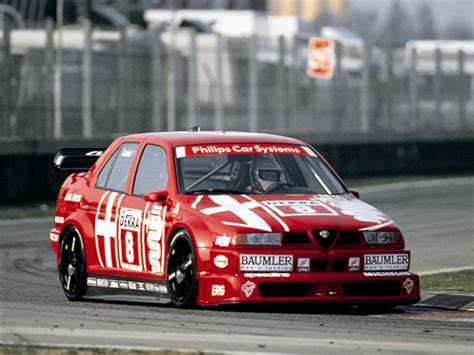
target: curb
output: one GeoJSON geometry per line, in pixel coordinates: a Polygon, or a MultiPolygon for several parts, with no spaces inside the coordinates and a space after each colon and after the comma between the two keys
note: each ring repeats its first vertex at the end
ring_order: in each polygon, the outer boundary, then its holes
{"type": "Polygon", "coordinates": [[[464,292],[440,291],[422,291],[421,300],[419,303],[412,305],[418,307],[429,308],[433,308],[456,311],[465,311],[474,312],[474,293],[464,292]]]}

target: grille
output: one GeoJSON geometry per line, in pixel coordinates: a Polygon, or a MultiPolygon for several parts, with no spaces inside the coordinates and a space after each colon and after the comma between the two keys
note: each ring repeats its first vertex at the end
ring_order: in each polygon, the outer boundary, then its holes
{"type": "Polygon", "coordinates": [[[360,236],[359,232],[340,232],[340,235],[337,242],[338,245],[344,245],[355,244],[359,244],[360,236]]]}
{"type": "Polygon", "coordinates": [[[308,235],[304,232],[296,232],[294,233],[285,233],[283,237],[282,242],[283,245],[296,244],[310,244],[310,242],[308,238],[308,235]]]}
{"type": "Polygon", "coordinates": [[[273,283],[263,282],[259,284],[259,292],[262,297],[303,297],[308,295],[309,289],[312,283],[285,283],[281,282],[273,283]]]}
{"type": "Polygon", "coordinates": [[[373,282],[344,282],[344,292],[343,290],[345,296],[395,296],[400,294],[401,288],[399,281],[375,281],[373,282]]]}
{"type": "Polygon", "coordinates": [[[337,234],[337,230],[316,229],[311,231],[312,235],[323,249],[329,249],[334,242],[336,238],[337,234]],[[325,231],[329,232],[329,234],[326,238],[319,234],[323,231],[325,231]]]}

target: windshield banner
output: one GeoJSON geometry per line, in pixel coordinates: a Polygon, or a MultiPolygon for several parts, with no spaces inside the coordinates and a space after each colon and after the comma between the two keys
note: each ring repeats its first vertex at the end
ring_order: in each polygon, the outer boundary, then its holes
{"type": "Polygon", "coordinates": [[[211,155],[243,154],[280,154],[303,155],[309,155],[314,156],[315,154],[309,147],[303,146],[279,144],[265,144],[243,143],[241,144],[209,144],[199,145],[181,146],[176,148],[176,157],[181,158],[190,156],[211,155]]]}

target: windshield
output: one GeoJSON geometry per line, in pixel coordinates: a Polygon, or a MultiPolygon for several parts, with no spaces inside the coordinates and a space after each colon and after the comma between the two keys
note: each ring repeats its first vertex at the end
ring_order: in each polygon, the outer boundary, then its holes
{"type": "Polygon", "coordinates": [[[223,144],[213,145],[206,145],[184,146],[176,148],[178,182],[181,193],[194,194],[219,193],[252,194],[333,194],[348,192],[327,166],[316,154],[311,148],[305,146],[270,144],[223,144]]]}

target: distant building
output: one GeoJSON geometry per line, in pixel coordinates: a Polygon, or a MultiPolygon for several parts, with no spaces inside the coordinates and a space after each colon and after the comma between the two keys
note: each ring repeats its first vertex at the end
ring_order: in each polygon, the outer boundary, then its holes
{"type": "Polygon", "coordinates": [[[267,5],[269,14],[275,16],[295,16],[302,17],[309,21],[313,21],[326,10],[331,12],[341,19],[345,18],[347,11],[347,0],[267,0],[267,5]]]}

